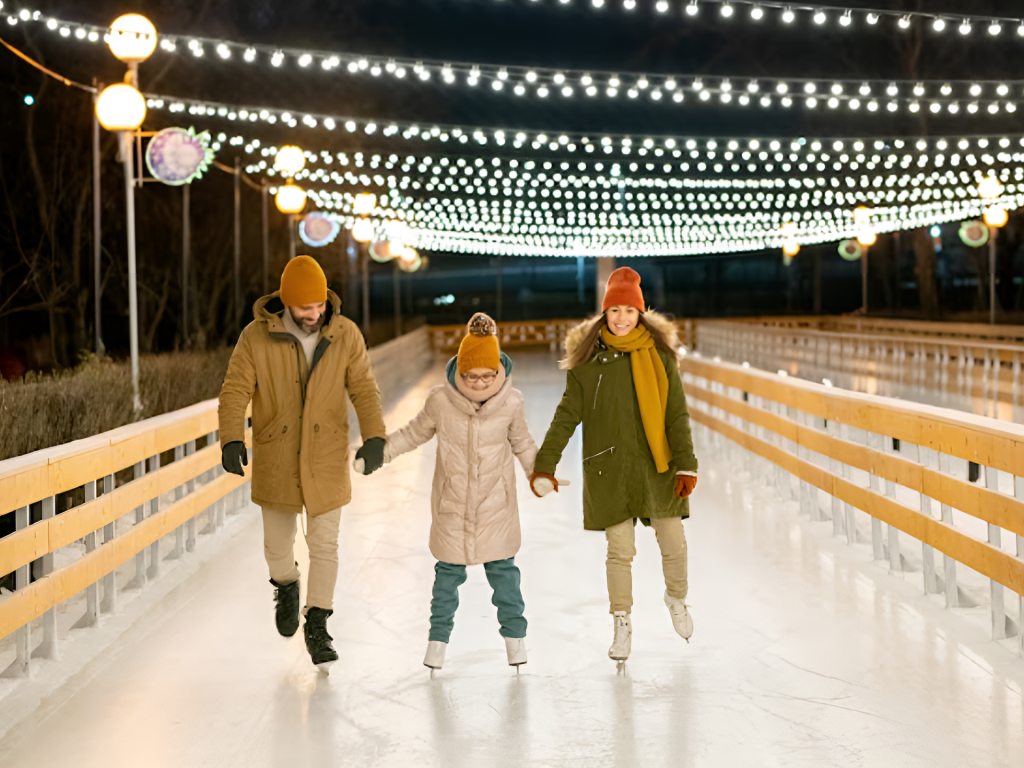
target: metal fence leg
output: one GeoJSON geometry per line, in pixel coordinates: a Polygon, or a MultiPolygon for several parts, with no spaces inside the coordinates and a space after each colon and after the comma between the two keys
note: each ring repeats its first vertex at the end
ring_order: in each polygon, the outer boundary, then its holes
{"type": "MultiPolygon", "coordinates": [[[[175,542],[174,548],[165,559],[170,560],[180,559],[183,555],[185,546],[185,533],[184,526],[179,526],[174,530],[175,542]]],[[[176,446],[174,449],[174,461],[177,462],[182,460],[185,454],[185,446],[176,446]]],[[[174,489],[174,502],[180,501],[185,496],[185,486],[181,485],[174,489]]]]}
{"type": "MultiPolygon", "coordinates": [[[[943,555],[945,600],[947,608],[959,607],[959,598],[956,571],[956,560],[948,555],[943,555]]],[[[941,504],[941,520],[952,528],[953,524],[952,509],[949,505],[941,504]]],[[[939,460],[940,471],[944,474],[950,474],[949,455],[939,453],[939,460]]]]}
{"type": "MultiPolygon", "coordinates": [[[[54,660],[59,660],[59,650],[56,619],[56,608],[51,608],[42,615],[42,623],[43,639],[39,646],[33,651],[33,657],[54,660]]],[[[42,521],[44,522],[54,517],[56,499],[53,495],[42,500],[42,521]]],[[[42,562],[41,576],[45,576],[53,572],[53,554],[49,553],[41,558],[42,562]]]]}
{"type": "MultiPolygon", "coordinates": [[[[888,524],[886,527],[888,549],[888,553],[891,571],[903,571],[902,560],[900,551],[899,536],[899,530],[888,524]]],[[[890,498],[896,499],[896,485],[893,481],[885,480],[885,495],[890,498]]],[[[882,436],[883,446],[884,453],[891,454],[895,453],[893,446],[893,442],[890,437],[882,436]]]]}
{"type": "MultiPolygon", "coordinates": [[[[186,522],[186,534],[185,547],[187,552],[193,552],[195,548],[196,536],[196,528],[195,515],[186,522]]],[[[196,451],[196,440],[188,442],[185,446],[185,456],[192,456],[196,451]]],[[[186,494],[192,494],[196,489],[196,479],[189,479],[186,484],[186,494]]]]}
{"type": "MultiPolygon", "coordinates": [[[[116,571],[106,574],[102,579],[103,591],[103,597],[100,608],[103,613],[112,613],[116,612],[117,602],[116,571]]],[[[115,536],[115,524],[112,522],[103,527],[103,544],[111,543],[115,536]]],[[[104,478],[103,490],[104,494],[111,493],[114,489],[115,480],[113,475],[109,475],[104,478]]]]}
{"type": "MultiPolygon", "coordinates": [[[[11,677],[18,678],[31,676],[31,625],[27,624],[15,630],[15,639],[16,659],[0,676],[6,678],[11,677]]],[[[24,589],[29,585],[30,577],[30,569],[29,564],[15,570],[15,589],[24,589]]],[[[15,513],[16,530],[27,528],[30,524],[30,508],[26,506],[17,509],[15,513]]]]}
{"type": "MultiPolygon", "coordinates": [[[[149,557],[150,564],[147,574],[148,579],[152,580],[160,576],[160,539],[157,539],[154,543],[149,546],[150,558],[149,557]]],[[[156,515],[160,510],[160,498],[159,495],[149,502],[149,511],[148,518],[156,515]]],[[[161,463],[161,456],[158,454],[150,458],[150,472],[154,472],[160,469],[161,463]]]]}
{"type": "MultiPolygon", "coordinates": [[[[135,559],[135,574],[133,579],[126,587],[126,589],[142,589],[146,582],[145,550],[136,554],[135,559]]],[[[146,469],[146,462],[142,461],[134,464],[134,479],[139,479],[144,476],[146,469]]],[[[145,504],[134,509],[134,521],[137,525],[145,520],[145,504]]]]}
{"type": "MultiPolygon", "coordinates": [[[[990,580],[991,617],[992,623],[992,634],[994,641],[1007,638],[1006,626],[1007,622],[1004,597],[1005,587],[994,580],[990,580]]],[[[986,488],[998,493],[998,470],[992,467],[984,466],[986,488]]],[[[1001,548],[1001,528],[991,524],[987,524],[988,532],[988,543],[997,548],[1001,548]]]]}
{"type": "MultiPolygon", "coordinates": [[[[96,626],[98,622],[99,610],[99,582],[94,582],[86,587],[86,609],[84,615],[73,625],[72,629],[86,628],[96,626]]],[[[95,479],[85,484],[84,489],[86,502],[93,501],[97,496],[95,479]]],[[[97,547],[97,533],[93,531],[85,535],[86,553],[93,552],[97,547]]]]}

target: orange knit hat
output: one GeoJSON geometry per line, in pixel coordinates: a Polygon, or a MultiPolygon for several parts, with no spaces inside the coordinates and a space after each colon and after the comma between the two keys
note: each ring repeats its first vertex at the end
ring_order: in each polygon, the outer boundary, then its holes
{"type": "Polygon", "coordinates": [[[322,303],[327,301],[327,283],[325,275],[317,261],[306,255],[296,257],[288,262],[281,276],[280,298],[285,306],[304,306],[322,303]]]}
{"type": "Polygon", "coordinates": [[[477,313],[472,317],[467,326],[467,334],[461,343],[457,358],[457,369],[460,374],[465,373],[475,368],[483,368],[498,371],[501,366],[499,345],[497,337],[497,327],[495,321],[485,313],[477,313]]]}
{"type": "Polygon", "coordinates": [[[640,287],[641,279],[640,275],[632,269],[627,267],[623,267],[613,271],[608,280],[602,307],[603,312],[612,307],[622,305],[634,307],[640,312],[645,312],[645,305],[642,291],[640,287]]]}

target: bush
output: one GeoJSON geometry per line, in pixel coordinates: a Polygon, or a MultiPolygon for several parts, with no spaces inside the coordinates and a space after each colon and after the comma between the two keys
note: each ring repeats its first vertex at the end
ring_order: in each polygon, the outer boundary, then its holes
{"type": "MultiPolygon", "coordinates": [[[[0,382],[0,460],[80,439],[110,430],[138,420],[133,412],[130,363],[91,358],[74,369],[48,375],[30,373],[20,382],[0,382]]],[[[218,396],[231,353],[230,347],[208,352],[180,352],[140,357],[140,387],[143,410],[138,419],[148,418],[182,408],[218,396]]]]}

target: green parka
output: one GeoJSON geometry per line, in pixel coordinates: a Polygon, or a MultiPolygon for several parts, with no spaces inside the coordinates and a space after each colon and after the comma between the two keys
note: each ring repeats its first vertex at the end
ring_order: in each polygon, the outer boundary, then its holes
{"type": "MultiPolygon", "coordinates": [[[[687,405],[676,362],[668,352],[658,351],[670,380],[666,417],[666,433],[672,453],[670,470],[658,474],[645,434],[633,381],[629,355],[612,350],[599,341],[593,357],[587,362],[567,371],[566,388],[536,459],[535,471],[553,475],[568,442],[579,424],[583,423],[583,495],[584,529],[602,530],[631,518],[645,520],[689,516],[688,499],[680,499],[674,493],[676,473],[680,471],[696,472],[698,464],[694,454],[687,405]]],[[[677,349],[678,339],[674,327],[666,318],[649,311],[643,315],[645,324],[660,329],[677,349]]],[[[584,339],[595,320],[590,320],[575,328],[567,337],[566,348],[570,356],[584,339]]]]}

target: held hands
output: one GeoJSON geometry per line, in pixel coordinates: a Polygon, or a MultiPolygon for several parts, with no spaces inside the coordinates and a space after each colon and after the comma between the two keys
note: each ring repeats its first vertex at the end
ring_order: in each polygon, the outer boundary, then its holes
{"type": "Polygon", "coordinates": [[[384,438],[374,437],[366,440],[357,452],[353,467],[357,473],[368,475],[383,467],[386,442],[384,438]]]}
{"type": "Polygon", "coordinates": [[[542,498],[553,491],[557,493],[561,486],[569,486],[571,481],[556,479],[552,474],[534,472],[530,477],[530,484],[531,490],[537,498],[542,498]]]}
{"type": "Polygon", "coordinates": [[[240,476],[244,476],[243,466],[247,466],[247,450],[243,441],[233,441],[226,444],[222,449],[222,465],[225,471],[240,476]]]}
{"type": "Polygon", "coordinates": [[[697,483],[697,476],[693,475],[689,475],[677,474],[675,480],[675,493],[677,497],[684,499],[690,496],[695,488],[697,483]]]}

